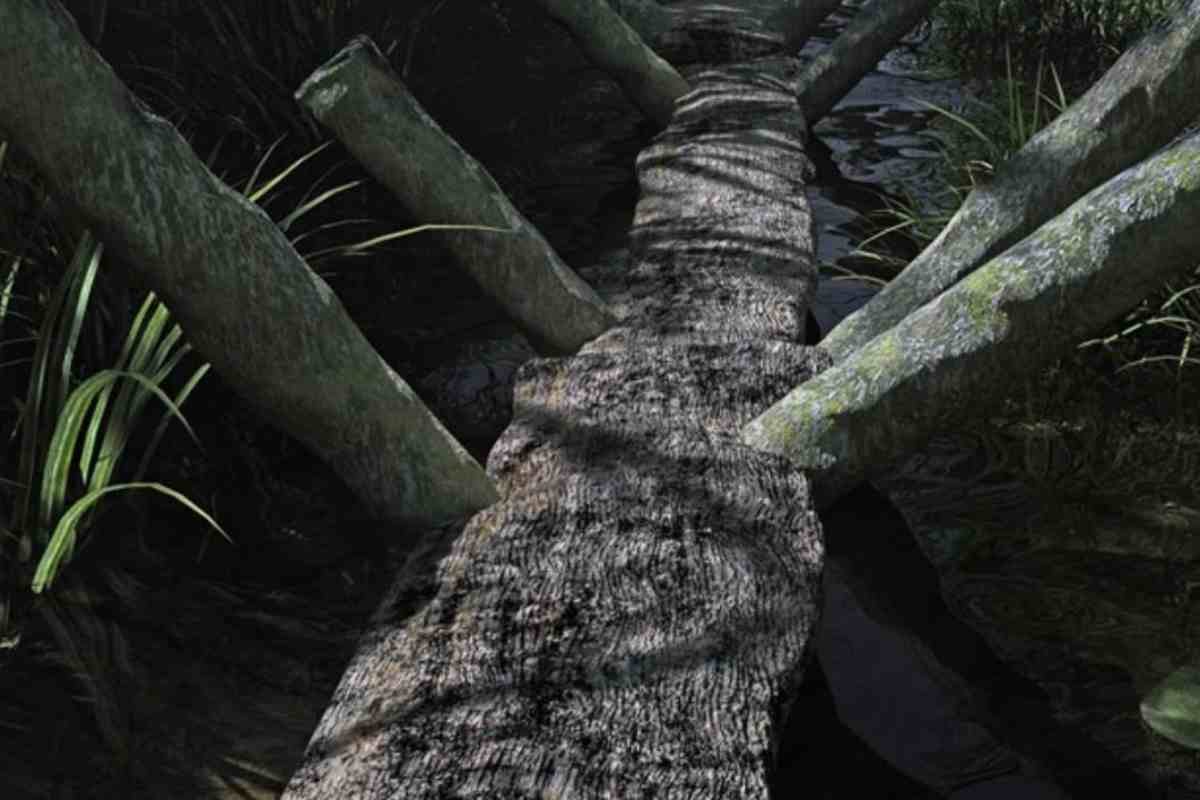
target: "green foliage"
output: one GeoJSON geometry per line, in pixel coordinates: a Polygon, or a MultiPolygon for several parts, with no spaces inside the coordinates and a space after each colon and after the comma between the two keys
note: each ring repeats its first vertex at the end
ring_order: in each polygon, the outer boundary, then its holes
{"type": "Polygon", "coordinates": [[[74,387],[74,355],[103,249],[86,231],[43,318],[21,420],[22,437],[16,483],[18,490],[13,519],[7,531],[9,556],[17,564],[26,562],[34,551],[41,554],[30,588],[37,594],[50,586],[60,568],[72,558],[81,529],[88,529],[88,513],[99,498],[119,488],[151,488],[177,498],[221,531],[216,522],[179,493],[154,483],[113,484],[112,478],[134,428],[151,396],[159,398],[167,408],[137,470],[140,477],[162,436],[170,413],[192,431],[178,409],[208,369],[207,363],[196,370],[172,400],[161,388],[191,347],[180,343],[182,332],[178,325],[168,328],[169,312],[152,294],[147,297],[133,323],[115,368],[101,371],[74,387]]]}
{"type": "Polygon", "coordinates": [[[1142,717],[1151,728],[1161,735],[1183,746],[1200,751],[1200,666],[1184,666],[1173,672],[1152,690],[1142,702],[1140,706],[1142,717]]]}
{"type": "Polygon", "coordinates": [[[1051,55],[1064,73],[1071,76],[1071,91],[1091,83],[1139,36],[1163,17],[1172,8],[1173,0],[951,0],[940,5],[935,13],[939,28],[938,53],[941,59],[971,73],[987,76],[1002,70],[1006,48],[1018,56],[1017,72],[1024,77],[1031,75],[1042,60],[1051,55]]]}

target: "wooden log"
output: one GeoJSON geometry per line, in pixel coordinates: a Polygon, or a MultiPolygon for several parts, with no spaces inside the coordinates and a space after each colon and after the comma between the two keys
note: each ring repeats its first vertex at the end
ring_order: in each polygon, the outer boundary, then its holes
{"type": "Polygon", "coordinates": [[[359,35],[304,82],[296,94],[297,99],[338,136],[350,152],[417,218],[445,224],[475,224],[502,228],[512,233],[466,232],[438,232],[464,270],[509,313],[540,353],[571,353],[609,327],[615,320],[602,299],[560,259],[543,237],[510,202],[489,174],[426,114],[370,39],[359,35]]]}
{"type": "Polygon", "coordinates": [[[1006,396],[1015,376],[1025,375],[1072,349],[1079,340],[1127,311],[1170,278],[1195,268],[1200,255],[1200,132],[1192,135],[1101,185],[1043,226],[820,376],[797,388],[746,427],[742,442],[787,456],[813,476],[819,507],[824,507],[861,480],[884,470],[938,432],[953,430],[1006,396]]]}
{"type": "Polygon", "coordinates": [[[688,91],[688,84],[670,64],[649,48],[635,30],[604,0],[536,0],[537,5],[550,17],[565,28],[590,60],[615,78],[631,101],[650,119],[660,127],[665,127],[671,119],[677,98],[688,91]]]}
{"type": "Polygon", "coordinates": [[[631,288],[637,297],[627,318],[571,358],[527,361],[518,371],[513,420],[487,462],[504,499],[462,525],[430,530],[426,549],[409,563],[381,605],[283,798],[594,797],[764,798],[789,694],[801,676],[814,624],[823,549],[805,478],[782,458],[738,445],[736,433],[754,414],[829,363],[818,350],[800,345],[807,298],[815,283],[812,226],[803,183],[811,167],[803,151],[804,120],[786,82],[733,69],[701,73],[664,134],[637,160],[641,192],[633,229],[631,288]]]}
{"type": "Polygon", "coordinates": [[[71,17],[56,0],[14,0],[0,4],[0,117],[0,135],[14,142],[31,158],[54,193],[78,211],[97,237],[164,300],[194,346],[241,396],[259,408],[266,418],[331,464],[375,516],[426,526],[490,505],[497,494],[481,468],[369,345],[328,285],[309,269],[268,215],[215,177],[168,122],[150,112],[120,81],[106,62],[89,46],[71,17]]]}

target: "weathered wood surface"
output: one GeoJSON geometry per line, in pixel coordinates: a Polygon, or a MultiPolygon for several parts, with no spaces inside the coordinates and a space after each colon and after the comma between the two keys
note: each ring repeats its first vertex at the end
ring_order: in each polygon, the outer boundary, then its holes
{"type": "Polygon", "coordinates": [[[1004,397],[1015,375],[1025,374],[1064,354],[1085,336],[1124,313],[1169,280],[1195,268],[1200,253],[1200,133],[1195,133],[1101,185],[1050,221],[824,373],[798,388],[747,426],[742,442],[788,456],[812,477],[820,508],[872,474],[883,470],[939,432],[957,429],[1004,397]]]}
{"type": "Polygon", "coordinates": [[[308,267],[273,221],[258,207],[214,177],[170,123],[149,112],[86,41],[72,18],[56,0],[16,0],[0,3],[0,133],[27,154],[57,196],[77,210],[99,239],[164,300],[192,343],[234,389],[273,422],[333,466],[373,515],[423,526],[483,508],[495,500],[495,491],[478,463],[453,439],[413,392],[374,351],[327,284],[308,267]]]}
{"type": "Polygon", "coordinates": [[[990,180],[974,189],[935,241],[865,306],[847,317],[822,341],[821,347],[840,361],[1056,215],[1089,190],[1162,147],[1200,112],[1200,0],[1185,0],[1167,24],[1147,34],[1118,60],[1101,80],[1004,163],[990,180]]]}
{"type": "Polygon", "coordinates": [[[467,271],[485,292],[497,300],[525,332],[539,352],[550,354],[570,353],[615,322],[604,301],[561,260],[541,235],[510,202],[489,174],[426,114],[372,41],[359,35],[305,81],[296,94],[298,100],[337,135],[350,152],[417,218],[436,223],[482,225],[501,228],[506,232],[472,231],[438,233],[462,268],[467,271]]]}
{"type": "Polygon", "coordinates": [[[756,413],[829,362],[802,344],[804,312],[815,283],[811,218],[805,195],[804,123],[787,83],[767,75],[730,69],[697,74],[695,91],[681,98],[672,125],[638,159],[641,190],[632,236],[631,312],[620,324],[566,359],[528,361],[519,371],[512,424],[493,450],[487,466],[504,499],[460,526],[436,529],[385,598],[286,792],[287,800],[335,797],[768,797],[767,779],[790,690],[800,678],[816,615],[822,544],[805,477],[782,458],[741,446],[736,432],[756,413]]]}
{"type": "Polygon", "coordinates": [[[700,0],[676,0],[651,12],[640,1],[620,0],[613,6],[655,51],[677,66],[697,64],[746,63],[756,58],[779,54],[795,55],[828,15],[840,5],[840,0],[743,0],[735,3],[700,0]]]}
{"type": "Polygon", "coordinates": [[[536,0],[538,7],[552,19],[566,29],[589,60],[607,72],[619,83],[631,101],[661,128],[669,124],[676,99],[688,90],[688,85],[671,64],[658,55],[606,0],[536,0]]]}

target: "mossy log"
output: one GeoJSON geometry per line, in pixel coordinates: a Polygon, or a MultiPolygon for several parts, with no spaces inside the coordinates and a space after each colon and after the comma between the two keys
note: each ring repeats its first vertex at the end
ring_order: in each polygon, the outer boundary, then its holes
{"type": "Polygon", "coordinates": [[[546,354],[569,354],[608,328],[615,320],[601,297],[565,264],[541,235],[511,203],[490,175],[428,116],[369,37],[358,36],[310,76],[296,92],[297,99],[334,132],[356,159],[389,190],[414,217],[436,223],[490,226],[503,229],[501,233],[486,231],[438,232],[460,266],[505,309],[539,352],[546,354]]]}
{"type": "Polygon", "coordinates": [[[13,0],[0,5],[0,134],[28,155],[55,194],[76,210],[95,235],[164,300],[191,342],[231,387],[272,421],[333,466],[373,515],[423,527],[488,506],[497,494],[480,466],[454,439],[369,344],[326,283],[311,271],[271,219],[258,207],[214,176],[170,123],[150,112],[86,41],[71,16],[55,0],[13,0]]]}
{"type": "Polygon", "coordinates": [[[869,303],[842,321],[821,344],[839,362],[855,351],[1053,217],[1086,192],[1159,149],[1200,114],[1200,0],[1186,0],[1167,23],[1151,31],[1121,57],[1095,85],[1000,166],[992,178],[974,189],[937,238],[869,303]]]}
{"type": "Polygon", "coordinates": [[[939,432],[957,429],[1005,397],[1015,376],[1026,375],[1074,347],[1082,338],[1124,313],[1171,278],[1196,267],[1200,253],[1200,133],[1195,133],[1101,185],[1050,221],[824,373],[799,387],[746,427],[742,442],[789,457],[813,477],[819,507],[824,507],[859,482],[883,470],[939,432]]]}

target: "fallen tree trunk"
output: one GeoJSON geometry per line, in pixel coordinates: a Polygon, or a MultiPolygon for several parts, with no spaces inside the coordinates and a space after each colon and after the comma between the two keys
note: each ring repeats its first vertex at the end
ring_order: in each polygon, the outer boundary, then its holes
{"type": "Polygon", "coordinates": [[[812,476],[819,507],[824,507],[871,474],[882,471],[938,432],[956,429],[1004,397],[1014,377],[1029,373],[1073,348],[1080,339],[1124,313],[1176,274],[1196,267],[1200,255],[1200,133],[1196,133],[1088,193],[1067,210],[823,374],[801,385],[746,427],[741,441],[768,451],[786,455],[812,476]]]}
{"type": "Polygon", "coordinates": [[[787,48],[793,52],[798,52],[828,16],[842,5],[841,0],[780,0],[767,20],[768,27],[779,32],[784,38],[787,48]]]}
{"type": "Polygon", "coordinates": [[[508,200],[491,176],[426,114],[370,39],[360,35],[307,79],[295,95],[399,201],[413,216],[446,224],[486,225],[510,230],[511,235],[470,232],[439,233],[461,267],[510,314],[540,352],[548,354],[571,353],[615,322],[604,301],[558,257],[541,235],[508,200]]]}
{"type": "Polygon", "coordinates": [[[663,128],[668,124],[674,111],[676,99],[688,90],[687,83],[672,66],[647,46],[643,40],[605,0],[535,0],[543,12],[566,29],[589,60],[612,75],[622,87],[629,98],[646,116],[663,128]]]}
{"type": "Polygon", "coordinates": [[[632,233],[632,300],[630,316],[569,359],[528,361],[518,373],[514,420],[493,450],[487,466],[504,499],[461,525],[431,530],[425,551],[414,556],[380,607],[283,797],[289,800],[335,797],[375,798],[560,796],[766,798],[780,725],[804,663],[816,615],[822,548],[804,477],[781,458],[737,444],[738,428],[794,383],[829,363],[801,342],[806,304],[815,284],[811,219],[804,191],[803,119],[787,85],[776,77],[712,70],[697,76],[696,104],[685,98],[667,131],[637,160],[641,193],[632,233]]]}
{"type": "Polygon", "coordinates": [[[1089,190],[1163,146],[1200,112],[1200,0],[1187,0],[1168,24],[1150,32],[1125,54],[1089,91],[1004,163],[990,180],[974,189],[938,237],[901,274],[889,282],[867,305],[845,318],[820,344],[839,362],[1041,225],[1089,190]]]}
{"type": "Polygon", "coordinates": [[[762,56],[778,55],[795,56],[824,19],[840,5],[840,0],[776,0],[765,15],[760,3],[745,5],[720,4],[671,6],[663,9],[669,16],[647,11],[641,0],[618,0],[614,6],[649,46],[676,66],[750,61],[762,56]]]}
{"type": "Polygon", "coordinates": [[[214,177],[170,124],[149,112],[85,40],[71,16],[55,0],[14,0],[0,4],[0,134],[28,154],[52,190],[80,212],[97,237],[163,299],[194,345],[234,389],[273,422],[333,466],[373,515],[423,527],[488,506],[497,495],[481,468],[369,345],[326,283],[309,269],[274,223],[256,206],[214,177]]]}

